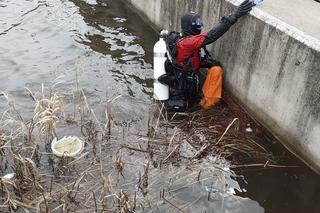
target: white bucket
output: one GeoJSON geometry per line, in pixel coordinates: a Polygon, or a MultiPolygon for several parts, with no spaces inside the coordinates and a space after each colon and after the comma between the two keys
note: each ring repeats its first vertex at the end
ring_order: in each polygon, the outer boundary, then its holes
{"type": "Polygon", "coordinates": [[[75,157],[80,154],[83,150],[84,146],[84,142],[82,140],[75,136],[70,136],[66,137],[66,136],[59,140],[58,141],[55,137],[53,140],[51,144],[51,148],[54,155],[61,157],[75,157]]]}

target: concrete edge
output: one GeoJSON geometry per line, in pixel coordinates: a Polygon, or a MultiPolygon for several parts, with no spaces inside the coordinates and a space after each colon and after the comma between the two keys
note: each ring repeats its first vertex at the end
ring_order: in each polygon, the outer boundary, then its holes
{"type": "MultiPolygon", "coordinates": [[[[265,22],[266,23],[287,34],[314,50],[319,51],[320,51],[320,40],[300,30],[295,27],[290,25],[271,15],[263,11],[257,7],[254,7],[250,13],[252,16],[265,22]]],[[[226,0],[226,1],[238,6],[243,0],[226,0]]]]}
{"type": "Polygon", "coordinates": [[[150,26],[153,30],[159,34],[160,37],[160,32],[162,29],[153,22],[151,20],[145,13],[133,5],[132,2],[131,2],[127,0],[119,0],[122,1],[126,4],[126,6],[129,8],[140,17],[141,17],[142,20],[150,26]]]}

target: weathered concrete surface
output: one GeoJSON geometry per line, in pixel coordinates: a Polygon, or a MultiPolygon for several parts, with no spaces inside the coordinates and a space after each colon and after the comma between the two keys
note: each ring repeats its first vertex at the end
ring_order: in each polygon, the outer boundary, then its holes
{"type": "MultiPolygon", "coordinates": [[[[316,170],[320,172],[320,41],[316,38],[280,20],[258,8],[254,8],[250,15],[242,18],[220,39],[213,46],[214,56],[223,63],[225,72],[225,86],[245,107],[254,114],[256,118],[271,130],[277,136],[295,153],[316,170]]],[[[210,29],[211,25],[218,22],[222,16],[231,13],[240,2],[237,0],[126,0],[129,1],[159,27],[171,30],[180,30],[180,17],[186,10],[198,11],[204,19],[206,30],[210,29]]],[[[314,27],[319,29],[319,21],[314,27]]],[[[320,17],[320,11],[315,16],[320,17]]],[[[291,10],[289,3],[287,9],[291,10]]]]}
{"type": "Polygon", "coordinates": [[[290,25],[295,27],[304,32],[320,40],[320,4],[314,0],[265,0],[262,5],[259,6],[259,9],[281,20],[290,25]]]}

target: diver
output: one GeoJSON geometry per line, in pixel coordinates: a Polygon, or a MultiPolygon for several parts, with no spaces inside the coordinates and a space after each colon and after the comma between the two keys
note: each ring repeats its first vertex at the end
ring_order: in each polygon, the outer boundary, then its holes
{"type": "Polygon", "coordinates": [[[169,86],[169,99],[167,103],[168,106],[177,111],[184,111],[192,104],[200,102],[200,105],[205,108],[212,106],[221,99],[222,91],[222,75],[223,73],[221,63],[215,60],[213,60],[206,48],[206,46],[214,42],[222,36],[241,17],[247,14],[255,4],[252,0],[244,0],[238,7],[235,12],[230,15],[222,17],[221,21],[208,32],[202,32],[203,24],[201,17],[196,12],[186,12],[181,18],[181,24],[182,34],[177,32],[171,32],[167,34],[165,39],[168,51],[166,56],[168,58],[165,62],[165,70],[166,74],[160,76],[158,79],[160,83],[165,84],[169,86]],[[199,75],[200,68],[208,68],[208,71],[202,87],[202,91],[200,90],[199,75]],[[205,54],[201,54],[201,48],[205,54]]]}

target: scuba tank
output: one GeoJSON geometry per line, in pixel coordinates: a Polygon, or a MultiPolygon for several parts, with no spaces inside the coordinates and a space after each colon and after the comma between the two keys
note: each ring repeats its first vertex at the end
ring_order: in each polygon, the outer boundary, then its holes
{"type": "Polygon", "coordinates": [[[162,100],[160,101],[168,100],[169,98],[169,86],[161,83],[157,80],[161,75],[166,74],[165,65],[165,61],[167,60],[166,56],[167,48],[166,43],[164,39],[168,33],[168,32],[163,30],[160,34],[160,38],[159,40],[154,46],[153,53],[154,51],[154,98],[157,100],[162,100]]]}

